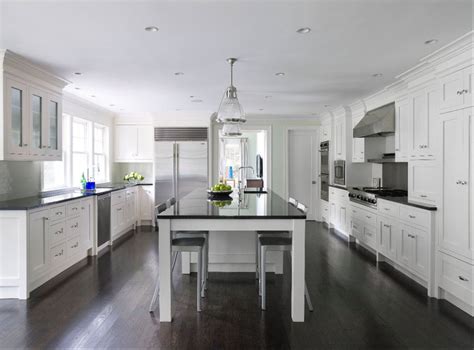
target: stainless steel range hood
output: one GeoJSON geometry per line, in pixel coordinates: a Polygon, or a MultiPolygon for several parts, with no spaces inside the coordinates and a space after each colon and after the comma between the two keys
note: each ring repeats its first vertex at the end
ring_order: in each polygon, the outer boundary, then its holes
{"type": "Polygon", "coordinates": [[[394,134],[395,130],[395,104],[396,103],[392,102],[373,110],[368,111],[358,124],[353,128],[353,137],[360,138],[370,137],[385,136],[394,134]]]}

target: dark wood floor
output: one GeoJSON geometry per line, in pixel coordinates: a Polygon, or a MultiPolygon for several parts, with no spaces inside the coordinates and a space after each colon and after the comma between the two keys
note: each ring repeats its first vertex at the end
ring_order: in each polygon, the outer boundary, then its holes
{"type": "Polygon", "coordinates": [[[284,276],[269,274],[267,312],[259,311],[254,274],[210,273],[208,294],[200,314],[195,311],[195,275],[182,276],[175,272],[174,279],[176,310],[172,324],[162,324],[147,312],[157,272],[157,234],[144,228],[98,259],[91,259],[68,277],[42,288],[28,301],[0,300],[0,348],[42,347],[67,348],[181,348],[185,349],[264,348],[324,349],[331,348],[474,348],[474,320],[447,303],[428,299],[425,290],[387,266],[376,267],[373,256],[361,249],[348,244],[317,223],[308,223],[307,246],[307,281],[316,311],[306,314],[306,323],[292,324],[290,316],[290,278],[287,265],[284,276]]]}

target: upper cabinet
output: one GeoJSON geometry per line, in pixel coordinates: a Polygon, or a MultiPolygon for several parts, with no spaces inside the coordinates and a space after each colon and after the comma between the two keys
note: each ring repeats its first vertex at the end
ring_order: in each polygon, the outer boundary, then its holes
{"type": "Polygon", "coordinates": [[[40,69],[36,68],[19,56],[7,50],[0,53],[3,59],[3,71],[1,75],[4,89],[3,100],[3,143],[0,143],[0,160],[62,160],[62,117],[62,90],[67,82],[40,69]]]}
{"type": "Polygon", "coordinates": [[[332,124],[329,123],[321,125],[320,130],[320,140],[321,142],[328,141],[331,139],[331,125],[332,124]]]}
{"type": "Polygon", "coordinates": [[[341,159],[346,160],[346,146],[345,117],[342,116],[335,118],[334,123],[334,159],[337,160],[341,159]]]}
{"type": "Polygon", "coordinates": [[[434,159],[436,158],[436,149],[435,145],[436,141],[436,124],[439,113],[439,91],[436,86],[432,85],[410,91],[408,95],[396,101],[395,140],[395,148],[396,160],[400,161],[434,159]]]}
{"type": "Polygon", "coordinates": [[[352,163],[360,163],[365,162],[365,138],[357,138],[353,137],[353,130],[356,125],[361,121],[365,114],[365,107],[362,103],[358,102],[350,106],[352,118],[352,129],[348,131],[350,134],[347,138],[352,141],[352,163]]]}
{"type": "Polygon", "coordinates": [[[440,105],[441,112],[447,112],[463,108],[473,106],[472,93],[473,65],[450,73],[440,78],[441,94],[441,107],[440,105]]]}
{"type": "Polygon", "coordinates": [[[149,125],[142,125],[125,124],[123,125],[115,125],[115,162],[153,162],[153,149],[154,141],[153,126],[149,125]]]}

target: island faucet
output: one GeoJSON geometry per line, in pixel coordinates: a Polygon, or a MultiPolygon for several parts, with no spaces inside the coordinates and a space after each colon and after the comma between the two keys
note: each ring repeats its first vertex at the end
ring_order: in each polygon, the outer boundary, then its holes
{"type": "Polygon", "coordinates": [[[254,168],[251,166],[241,166],[243,167],[239,167],[238,171],[239,173],[238,190],[240,194],[242,179],[242,175],[241,170],[244,169],[251,169],[253,173],[255,173],[254,168]]]}

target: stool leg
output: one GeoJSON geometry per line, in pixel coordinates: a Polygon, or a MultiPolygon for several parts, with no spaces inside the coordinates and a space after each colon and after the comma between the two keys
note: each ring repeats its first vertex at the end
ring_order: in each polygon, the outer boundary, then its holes
{"type": "Polygon", "coordinates": [[[159,276],[157,276],[157,280],[154,292],[149,308],[149,312],[152,313],[153,313],[155,309],[155,305],[157,298],[159,294],[159,276]]]}
{"type": "Polygon", "coordinates": [[[207,277],[207,271],[206,267],[207,261],[206,257],[207,253],[206,244],[204,244],[202,256],[202,261],[201,268],[202,272],[201,291],[202,289],[201,297],[204,298],[205,296],[206,291],[207,287],[207,280],[206,275],[207,277]]]}
{"type": "Polygon", "coordinates": [[[266,247],[262,245],[261,250],[260,270],[261,298],[261,309],[264,310],[266,309],[266,270],[265,263],[266,251],[266,247]]]}
{"type": "Polygon", "coordinates": [[[256,234],[256,245],[255,243],[256,251],[256,277],[257,281],[259,278],[259,269],[260,259],[260,255],[259,250],[260,252],[259,241],[259,236],[257,231],[256,234]]]}
{"type": "Polygon", "coordinates": [[[310,297],[308,289],[306,284],[306,280],[305,282],[305,294],[306,300],[308,307],[309,311],[312,312],[313,312],[314,309],[313,308],[312,302],[310,297]]]}
{"type": "Polygon", "coordinates": [[[198,252],[198,259],[197,278],[197,311],[200,312],[201,310],[201,298],[202,278],[202,248],[200,248],[198,252]]]}

